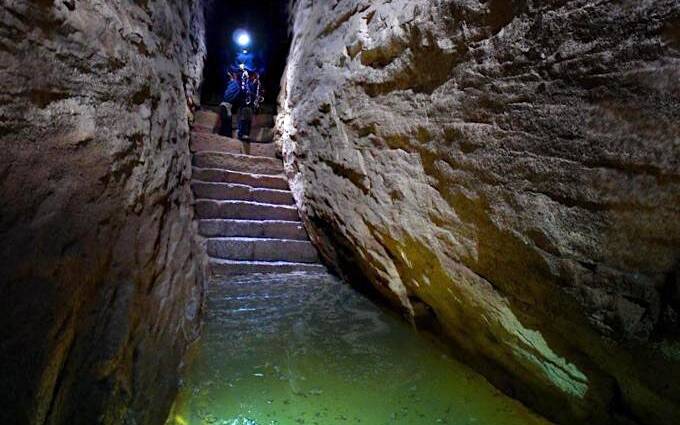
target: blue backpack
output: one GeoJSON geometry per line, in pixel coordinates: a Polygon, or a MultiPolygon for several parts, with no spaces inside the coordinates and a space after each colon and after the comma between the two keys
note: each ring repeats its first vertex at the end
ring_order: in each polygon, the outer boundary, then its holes
{"type": "Polygon", "coordinates": [[[228,84],[226,89],[224,93],[223,102],[234,104],[237,100],[241,93],[240,85],[236,80],[231,80],[228,84]]]}

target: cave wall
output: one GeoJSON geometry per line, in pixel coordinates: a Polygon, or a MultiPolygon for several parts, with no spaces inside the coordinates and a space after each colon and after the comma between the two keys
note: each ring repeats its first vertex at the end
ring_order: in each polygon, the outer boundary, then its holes
{"type": "Polygon", "coordinates": [[[282,85],[277,131],[291,185],[315,244],[342,275],[358,284],[366,281],[415,319],[436,319],[456,353],[487,375],[492,382],[554,420],[566,424],[583,423],[670,424],[680,419],[680,138],[680,11],[676,1],[501,1],[457,0],[327,1],[298,0],[292,8],[294,39],[282,85]]]}
{"type": "Polygon", "coordinates": [[[197,337],[202,304],[204,260],[195,243],[190,190],[189,105],[195,101],[204,61],[204,17],[201,0],[89,1],[12,0],[0,3],[0,274],[0,422],[10,424],[163,424],[176,389],[178,367],[188,344],[197,337]]]}

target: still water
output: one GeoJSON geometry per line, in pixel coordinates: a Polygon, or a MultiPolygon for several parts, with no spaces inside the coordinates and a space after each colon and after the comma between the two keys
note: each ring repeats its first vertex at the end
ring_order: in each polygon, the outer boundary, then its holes
{"type": "Polygon", "coordinates": [[[504,396],[473,371],[453,359],[431,341],[418,334],[405,322],[378,307],[366,298],[330,275],[293,273],[285,275],[258,275],[213,282],[208,291],[208,307],[202,339],[195,351],[167,425],[380,425],[473,424],[482,425],[549,424],[517,402],[504,396]]]}

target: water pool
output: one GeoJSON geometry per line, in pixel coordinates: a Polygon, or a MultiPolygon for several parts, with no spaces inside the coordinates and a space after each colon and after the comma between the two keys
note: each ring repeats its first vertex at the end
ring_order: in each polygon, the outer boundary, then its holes
{"type": "Polygon", "coordinates": [[[475,424],[482,425],[549,424],[519,403],[503,395],[478,374],[449,356],[436,344],[414,331],[410,325],[377,306],[367,298],[330,275],[297,273],[284,275],[257,275],[212,282],[209,288],[207,311],[202,339],[196,346],[168,425],[356,425],[384,425],[475,424]]]}

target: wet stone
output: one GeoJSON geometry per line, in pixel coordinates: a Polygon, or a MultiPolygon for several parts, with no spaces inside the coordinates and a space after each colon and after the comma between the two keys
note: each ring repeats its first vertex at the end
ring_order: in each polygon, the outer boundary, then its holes
{"type": "Polygon", "coordinates": [[[179,418],[189,424],[328,425],[348,424],[395,425],[469,424],[474,417],[481,423],[511,425],[543,425],[547,423],[516,402],[504,396],[479,375],[444,354],[440,347],[414,332],[410,325],[380,308],[332,276],[318,273],[292,273],[280,275],[254,275],[213,281],[208,287],[208,302],[204,330],[197,353],[184,378],[185,382],[168,425],[181,425],[179,421],[172,422],[172,418],[179,418]],[[218,417],[217,423],[207,421],[218,417]]]}

